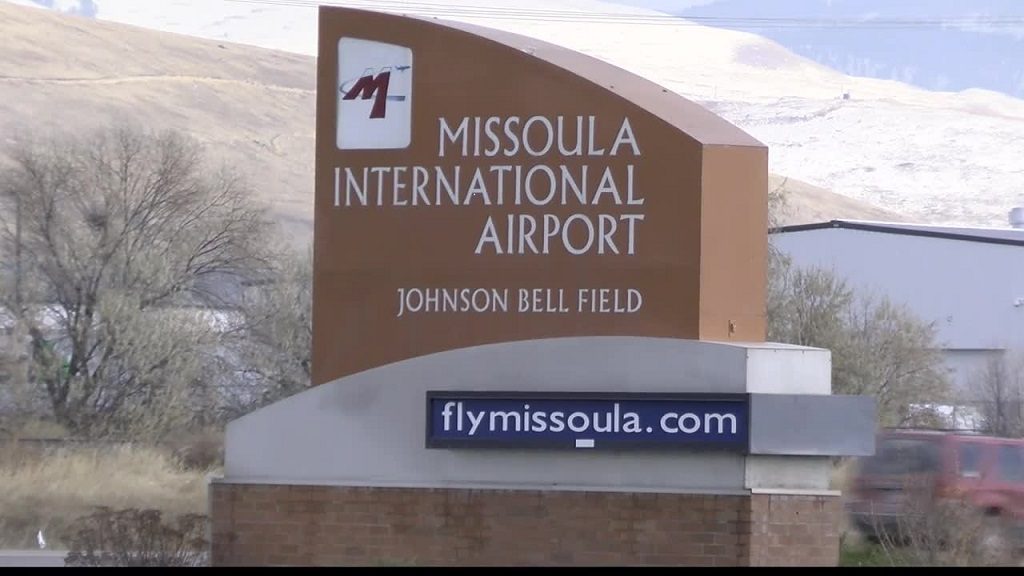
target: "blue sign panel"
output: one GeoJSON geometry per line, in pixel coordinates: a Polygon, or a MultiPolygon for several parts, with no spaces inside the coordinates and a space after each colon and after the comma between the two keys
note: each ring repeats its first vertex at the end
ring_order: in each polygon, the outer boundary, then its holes
{"type": "Polygon", "coordinates": [[[650,394],[481,392],[427,392],[427,448],[471,448],[482,447],[602,449],[631,448],[701,448],[746,451],[749,444],[748,396],[744,394],[650,394]]]}

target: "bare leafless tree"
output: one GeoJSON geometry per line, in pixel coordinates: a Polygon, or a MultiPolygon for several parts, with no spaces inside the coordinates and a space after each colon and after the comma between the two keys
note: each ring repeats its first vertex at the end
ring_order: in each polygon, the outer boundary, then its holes
{"type": "Polygon", "coordinates": [[[1016,352],[1009,351],[1004,353],[993,355],[989,357],[984,368],[973,379],[969,394],[968,402],[977,405],[983,431],[994,435],[1008,437],[1020,437],[1024,436],[1024,380],[1024,359],[1016,352]]]}
{"type": "Polygon", "coordinates": [[[232,286],[265,266],[264,237],[269,224],[244,182],[226,170],[210,171],[199,144],[175,132],[154,133],[117,127],[81,138],[57,137],[39,141],[18,141],[7,151],[13,162],[0,176],[0,216],[5,270],[16,271],[16,288],[3,291],[9,298],[3,303],[28,329],[34,368],[32,378],[45,393],[55,418],[74,432],[89,433],[121,429],[136,421],[172,416],[172,409],[204,373],[199,359],[216,345],[209,316],[200,307],[221,307],[230,299],[232,286]]]}
{"type": "Polygon", "coordinates": [[[226,379],[226,390],[220,402],[228,412],[228,416],[233,416],[276,401],[307,388],[310,384],[311,367],[312,317],[312,251],[308,248],[304,254],[287,254],[277,262],[263,281],[255,283],[245,291],[239,311],[242,318],[228,338],[226,365],[231,377],[226,379]]]}

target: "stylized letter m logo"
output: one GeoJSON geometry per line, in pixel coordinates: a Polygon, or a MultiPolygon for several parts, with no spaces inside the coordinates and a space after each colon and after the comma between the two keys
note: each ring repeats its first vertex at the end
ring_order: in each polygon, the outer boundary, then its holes
{"type": "Polygon", "coordinates": [[[362,39],[342,37],[338,42],[338,67],[336,79],[337,125],[336,144],[339,150],[402,149],[411,145],[412,129],[413,52],[409,47],[362,39]]]}
{"type": "Polygon", "coordinates": [[[375,99],[369,117],[374,119],[386,117],[386,104],[390,80],[391,72],[387,71],[375,75],[366,75],[359,78],[356,82],[343,96],[342,100],[354,100],[359,97],[364,100],[375,99]]]}

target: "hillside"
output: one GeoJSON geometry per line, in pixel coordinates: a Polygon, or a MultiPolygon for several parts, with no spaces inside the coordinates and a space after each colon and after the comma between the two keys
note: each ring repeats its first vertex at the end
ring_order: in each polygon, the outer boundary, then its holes
{"type": "Polygon", "coordinates": [[[180,129],[202,141],[213,158],[236,167],[254,186],[292,236],[307,237],[311,231],[312,177],[314,158],[314,60],[310,57],[171,34],[59,14],[0,2],[0,37],[4,38],[0,72],[0,133],[5,145],[28,130],[42,135],[54,131],[78,133],[119,121],[153,129],[180,129]]]}
{"type": "Polygon", "coordinates": [[[791,178],[775,175],[771,175],[769,185],[771,191],[781,187],[786,200],[779,217],[779,225],[790,225],[819,222],[835,219],[849,219],[894,222],[905,222],[909,220],[903,215],[834,193],[822,188],[791,178]]]}
{"type": "MultiPolygon", "coordinates": [[[[591,0],[475,0],[471,4],[461,0],[334,0],[330,3],[459,20],[525,34],[581,51],[639,73],[718,112],[771,147],[771,170],[902,214],[911,219],[935,224],[1005,226],[1009,208],[1024,204],[1024,171],[1019,166],[1024,143],[1024,101],[989,91],[932,92],[899,82],[849,76],[797,55],[777,43],[755,34],[702,26],[661,13],[591,0]]],[[[282,1],[180,0],[171,1],[95,0],[96,18],[313,55],[316,44],[316,3],[297,0],[282,1]]],[[[907,51],[922,49],[909,43],[907,51]]],[[[695,3],[679,0],[678,6],[695,3]]]]}
{"type": "MultiPolygon", "coordinates": [[[[0,132],[8,142],[16,133],[28,131],[82,131],[119,120],[153,128],[178,128],[201,140],[213,156],[238,168],[256,187],[262,201],[267,201],[298,245],[307,241],[311,234],[312,212],[314,129],[314,60],[310,57],[120,25],[0,2],[0,35],[6,39],[0,67],[0,132]]],[[[786,185],[790,198],[786,224],[833,218],[899,219],[872,206],[791,180],[786,185]]]]}

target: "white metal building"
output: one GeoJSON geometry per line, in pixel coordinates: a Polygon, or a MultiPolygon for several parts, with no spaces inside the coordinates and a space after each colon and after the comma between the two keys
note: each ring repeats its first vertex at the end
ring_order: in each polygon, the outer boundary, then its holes
{"type": "Polygon", "coordinates": [[[1024,229],[951,227],[847,220],[835,220],[822,223],[782,227],[772,232],[771,241],[781,252],[790,256],[797,267],[817,266],[831,269],[856,289],[868,289],[893,301],[906,304],[922,319],[935,322],[954,384],[962,391],[969,391],[972,378],[983,369],[989,356],[1011,350],[1024,351],[1024,229]]]}

